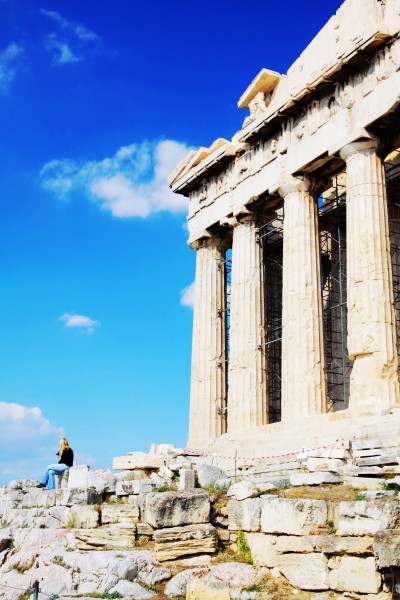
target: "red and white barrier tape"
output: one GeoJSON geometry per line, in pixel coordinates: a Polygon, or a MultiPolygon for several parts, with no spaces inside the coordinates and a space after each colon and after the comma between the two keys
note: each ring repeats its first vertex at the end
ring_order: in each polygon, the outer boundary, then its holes
{"type": "Polygon", "coordinates": [[[332,448],[332,449],[345,447],[345,438],[340,438],[342,439],[337,438],[335,443],[327,445],[322,445],[318,447],[312,448],[303,448],[299,450],[293,452],[274,455],[266,456],[245,457],[235,456],[226,456],[204,452],[193,450],[188,449],[184,449],[184,454],[189,455],[203,457],[211,457],[227,459],[238,460],[247,460],[266,459],[279,458],[298,455],[301,454],[306,454],[320,450],[332,448]]]}

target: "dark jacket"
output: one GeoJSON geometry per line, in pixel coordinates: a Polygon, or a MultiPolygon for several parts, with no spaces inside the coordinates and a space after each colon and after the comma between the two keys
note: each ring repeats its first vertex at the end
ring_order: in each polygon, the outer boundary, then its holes
{"type": "Polygon", "coordinates": [[[72,467],[73,465],[74,454],[72,448],[69,448],[69,447],[64,449],[60,458],[59,463],[60,464],[64,464],[68,466],[68,467],[72,467]]]}

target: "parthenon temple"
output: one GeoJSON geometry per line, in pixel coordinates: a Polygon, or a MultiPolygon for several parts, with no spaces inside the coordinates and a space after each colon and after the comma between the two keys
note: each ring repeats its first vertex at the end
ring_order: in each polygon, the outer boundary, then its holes
{"type": "Polygon", "coordinates": [[[211,146],[192,151],[178,166],[169,181],[173,192],[189,197],[189,244],[196,252],[195,293],[188,448],[220,447],[289,449],[339,436],[400,435],[399,357],[400,335],[400,0],[346,0],[285,74],[263,68],[245,90],[237,105],[250,111],[241,128],[230,141],[219,137],[211,146]]]}

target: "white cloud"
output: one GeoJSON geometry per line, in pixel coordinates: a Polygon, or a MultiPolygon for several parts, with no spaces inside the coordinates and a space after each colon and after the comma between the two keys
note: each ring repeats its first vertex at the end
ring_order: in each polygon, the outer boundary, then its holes
{"type": "Polygon", "coordinates": [[[82,24],[78,24],[71,21],[62,16],[59,12],[50,10],[41,9],[41,13],[58,24],[61,29],[68,31],[74,34],[79,40],[84,41],[94,41],[100,39],[98,35],[94,32],[82,24]]]}
{"type": "Polygon", "coordinates": [[[58,319],[64,322],[67,328],[77,328],[81,330],[84,330],[88,333],[93,333],[95,328],[101,324],[94,320],[89,317],[82,315],[75,314],[65,313],[58,319]]]}
{"type": "Polygon", "coordinates": [[[20,66],[20,59],[24,52],[22,47],[14,42],[11,42],[0,54],[0,89],[5,92],[9,87],[11,83],[15,78],[20,66]]]}
{"type": "Polygon", "coordinates": [[[193,308],[194,306],[195,284],[193,281],[190,285],[183,289],[180,293],[180,304],[188,307],[193,308]]]}
{"type": "Polygon", "coordinates": [[[144,142],[121,147],[112,157],[97,161],[91,161],[81,164],[68,160],[52,160],[45,164],[41,170],[40,174],[43,187],[56,195],[59,199],[66,199],[75,191],[83,192],[102,209],[110,212],[114,217],[121,218],[136,217],[145,218],[157,212],[183,212],[187,210],[187,199],[172,192],[168,186],[167,179],[180,160],[189,152],[190,148],[184,144],[173,140],[161,140],[163,141],[144,142]]]}
{"type": "Polygon", "coordinates": [[[60,65],[79,62],[80,58],[75,54],[70,47],[67,42],[58,37],[56,33],[52,33],[45,37],[45,48],[50,51],[54,51],[52,61],[54,65],[60,65]]]}

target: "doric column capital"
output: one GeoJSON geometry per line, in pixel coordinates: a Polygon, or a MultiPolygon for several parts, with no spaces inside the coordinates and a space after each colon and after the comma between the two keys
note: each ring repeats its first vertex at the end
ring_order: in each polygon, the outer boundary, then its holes
{"type": "Polygon", "coordinates": [[[352,155],[359,152],[370,150],[377,150],[379,145],[379,141],[375,139],[368,139],[366,140],[362,140],[350,143],[345,146],[340,150],[339,154],[341,158],[345,161],[352,155]]]}
{"type": "Polygon", "coordinates": [[[209,234],[190,242],[189,245],[192,249],[197,250],[207,247],[214,248],[221,250],[227,249],[229,245],[227,239],[222,235],[213,235],[207,232],[209,234]]]}
{"type": "Polygon", "coordinates": [[[314,180],[309,176],[304,174],[299,176],[294,177],[292,176],[288,177],[284,184],[278,189],[278,193],[284,198],[289,195],[294,193],[298,193],[311,192],[314,184],[314,180]]]}

